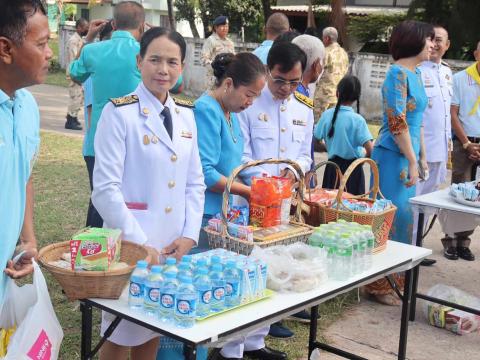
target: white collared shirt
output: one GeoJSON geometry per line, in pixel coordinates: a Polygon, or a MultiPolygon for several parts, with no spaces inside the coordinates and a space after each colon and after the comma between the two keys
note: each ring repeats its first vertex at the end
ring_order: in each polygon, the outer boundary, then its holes
{"type": "Polygon", "coordinates": [[[453,91],[453,78],[451,69],[443,63],[438,64],[430,61],[425,61],[419,66],[424,86],[428,99],[428,104],[423,114],[423,123],[427,162],[443,162],[448,160],[448,146],[451,135],[451,123],[450,108],[453,91]]]}
{"type": "MultiPolygon", "coordinates": [[[[243,163],[271,158],[278,159],[289,159],[297,162],[304,172],[309,171],[312,160],[310,155],[313,127],[313,109],[300,101],[293,94],[284,100],[276,100],[266,84],[260,95],[249,108],[238,114],[244,140],[244,150],[242,158],[243,163]]],[[[243,172],[244,180],[248,182],[252,176],[260,176],[263,172],[277,177],[287,165],[266,165],[266,166],[249,169],[243,172]]]]}

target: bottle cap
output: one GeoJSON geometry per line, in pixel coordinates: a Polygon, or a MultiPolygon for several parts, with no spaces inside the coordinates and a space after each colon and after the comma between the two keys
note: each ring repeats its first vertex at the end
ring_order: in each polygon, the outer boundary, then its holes
{"type": "Polygon", "coordinates": [[[201,275],[207,275],[208,273],[208,268],[204,267],[200,267],[199,269],[198,267],[197,273],[201,275]]]}
{"type": "Polygon", "coordinates": [[[166,260],[166,264],[169,265],[175,265],[176,263],[176,259],[172,257],[168,257],[166,260]]]}
{"type": "Polygon", "coordinates": [[[172,271],[169,271],[164,274],[167,279],[172,279],[176,278],[176,273],[172,271]]]}
{"type": "Polygon", "coordinates": [[[139,268],[147,268],[148,264],[147,261],[143,260],[139,260],[138,262],[137,260],[137,265],[135,265],[139,268]]]}
{"type": "Polygon", "coordinates": [[[183,254],[182,259],[181,261],[186,263],[190,263],[192,260],[192,259],[191,255],[184,255],[183,254]]]}
{"type": "Polygon", "coordinates": [[[183,283],[190,284],[192,283],[192,278],[189,276],[182,276],[178,279],[183,283]]]}
{"type": "Polygon", "coordinates": [[[162,266],[158,265],[155,265],[151,267],[151,272],[154,273],[161,273],[162,271],[162,266]]]}
{"type": "Polygon", "coordinates": [[[212,270],[215,271],[222,271],[223,269],[222,265],[219,263],[214,263],[212,266],[212,270]]]}

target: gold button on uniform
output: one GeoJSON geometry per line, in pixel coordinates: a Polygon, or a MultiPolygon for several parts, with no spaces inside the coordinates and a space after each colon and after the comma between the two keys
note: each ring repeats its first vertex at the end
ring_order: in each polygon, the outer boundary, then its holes
{"type": "Polygon", "coordinates": [[[171,188],[175,187],[175,181],[169,181],[168,183],[168,187],[171,188]]]}
{"type": "Polygon", "coordinates": [[[154,137],[153,135],[151,141],[154,145],[155,144],[158,142],[158,137],[154,135],[154,137]]]}
{"type": "Polygon", "coordinates": [[[170,213],[172,210],[172,208],[168,206],[168,207],[165,208],[165,213],[170,213]]]}
{"type": "Polygon", "coordinates": [[[282,105],[280,107],[280,111],[284,112],[286,110],[286,106],[282,105]]]}
{"type": "Polygon", "coordinates": [[[149,109],[147,108],[143,108],[142,110],[143,114],[148,115],[149,113],[149,109]]]}
{"type": "Polygon", "coordinates": [[[281,152],[285,152],[286,151],[285,147],[281,147],[280,150],[281,152]]]}
{"type": "Polygon", "coordinates": [[[177,161],[177,157],[174,153],[172,156],[171,154],[171,160],[172,162],[176,162],[177,161]]]}
{"type": "Polygon", "coordinates": [[[285,132],[286,130],[285,126],[284,128],[283,126],[281,129],[281,132],[285,132]]]}
{"type": "Polygon", "coordinates": [[[179,108],[175,108],[175,111],[178,115],[180,112],[179,108]]]}

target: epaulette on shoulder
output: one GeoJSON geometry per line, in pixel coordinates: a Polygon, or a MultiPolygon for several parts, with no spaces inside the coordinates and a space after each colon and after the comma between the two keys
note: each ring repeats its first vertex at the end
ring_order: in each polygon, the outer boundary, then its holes
{"type": "Polygon", "coordinates": [[[116,98],[111,98],[110,101],[117,107],[118,107],[135,103],[139,102],[139,99],[137,95],[127,95],[129,96],[125,96],[116,98]]]}
{"type": "Polygon", "coordinates": [[[443,65],[450,68],[451,66],[446,62],[442,60],[441,63],[443,65]]]}
{"type": "Polygon", "coordinates": [[[192,101],[178,98],[176,97],[172,97],[172,98],[176,105],[185,107],[190,108],[194,108],[194,104],[192,101]]]}
{"type": "Polygon", "coordinates": [[[314,107],[313,100],[307,96],[304,95],[297,91],[295,91],[294,94],[294,96],[297,100],[310,108],[312,108],[314,107]]]}

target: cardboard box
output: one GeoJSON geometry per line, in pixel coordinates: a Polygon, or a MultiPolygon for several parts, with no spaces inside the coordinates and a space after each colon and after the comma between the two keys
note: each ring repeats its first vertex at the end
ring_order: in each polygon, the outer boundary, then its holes
{"type": "Polygon", "coordinates": [[[112,263],[119,262],[121,247],[121,231],[118,229],[96,228],[88,228],[73,236],[70,242],[71,264],[73,270],[107,271],[112,263]]]}

